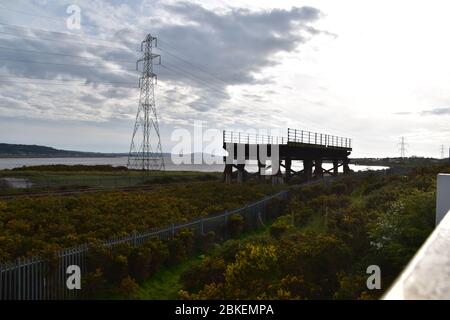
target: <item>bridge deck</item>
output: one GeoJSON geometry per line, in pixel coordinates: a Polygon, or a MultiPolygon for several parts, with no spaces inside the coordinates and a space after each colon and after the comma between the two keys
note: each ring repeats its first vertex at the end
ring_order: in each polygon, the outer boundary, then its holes
{"type": "Polygon", "coordinates": [[[235,176],[240,184],[247,179],[250,174],[245,169],[245,164],[246,160],[257,160],[259,169],[257,175],[259,180],[263,180],[262,175],[265,169],[269,167],[273,168],[272,173],[273,183],[282,183],[283,179],[282,174],[281,167],[285,168],[285,178],[287,180],[296,175],[301,175],[306,181],[310,180],[313,176],[318,177],[328,174],[337,175],[339,169],[342,165],[344,173],[350,173],[348,157],[352,150],[351,143],[351,139],[306,131],[293,129],[288,129],[288,133],[287,137],[279,137],[263,135],[253,135],[236,132],[223,131],[223,148],[229,153],[224,158],[225,165],[224,176],[224,181],[231,182],[235,176]],[[299,171],[292,170],[292,161],[303,160],[303,169],[299,171]],[[331,160],[333,163],[333,168],[329,170],[323,169],[322,164],[324,160],[331,160]],[[266,160],[270,160],[271,164],[269,166],[266,160]],[[233,172],[234,167],[238,172],[233,172]]]}
{"type": "Polygon", "coordinates": [[[234,160],[238,158],[238,150],[245,150],[245,160],[256,160],[260,147],[267,147],[267,154],[270,158],[273,149],[278,148],[279,156],[281,160],[289,159],[294,160],[320,159],[325,160],[340,160],[348,158],[352,150],[351,143],[351,139],[306,131],[293,129],[288,129],[288,137],[281,137],[234,132],[224,131],[223,140],[223,148],[228,151],[227,146],[233,150],[232,155],[234,160]]]}

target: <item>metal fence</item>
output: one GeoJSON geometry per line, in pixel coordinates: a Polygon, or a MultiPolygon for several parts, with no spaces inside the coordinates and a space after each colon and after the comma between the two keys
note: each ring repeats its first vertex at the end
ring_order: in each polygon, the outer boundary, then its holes
{"type": "Polygon", "coordinates": [[[223,142],[226,143],[252,144],[287,144],[287,137],[282,137],[266,135],[256,134],[252,134],[240,132],[227,131],[223,131],[223,142]]]}
{"type": "MultiPolygon", "coordinates": [[[[69,290],[66,285],[67,275],[66,271],[68,266],[75,265],[80,267],[82,276],[88,272],[86,265],[86,255],[90,245],[84,244],[79,246],[57,252],[53,258],[45,259],[38,257],[33,257],[25,259],[18,259],[11,263],[0,265],[0,300],[39,300],[62,299],[72,299],[82,297],[82,290],[69,290]]],[[[219,232],[224,231],[224,238],[227,238],[228,218],[234,214],[240,214],[244,219],[246,228],[251,229],[263,225],[276,217],[281,212],[274,212],[268,209],[274,199],[286,199],[289,191],[284,190],[272,195],[268,196],[256,202],[237,209],[205,217],[201,217],[185,223],[174,224],[161,228],[154,228],[144,232],[132,234],[128,236],[114,238],[104,242],[106,246],[114,246],[127,243],[135,247],[139,246],[153,238],[158,238],[162,240],[170,240],[181,230],[187,228],[194,230],[196,235],[201,235],[212,231],[219,232]]]]}
{"type": "Polygon", "coordinates": [[[307,131],[288,128],[288,142],[293,142],[307,144],[320,145],[328,147],[332,147],[351,148],[351,139],[349,138],[341,137],[325,134],[307,131]]]}
{"type": "Polygon", "coordinates": [[[276,144],[280,145],[287,144],[290,142],[317,145],[328,147],[351,148],[352,140],[348,138],[313,132],[288,128],[288,137],[283,137],[266,135],[252,134],[240,132],[223,131],[223,142],[226,143],[251,144],[276,144]]]}

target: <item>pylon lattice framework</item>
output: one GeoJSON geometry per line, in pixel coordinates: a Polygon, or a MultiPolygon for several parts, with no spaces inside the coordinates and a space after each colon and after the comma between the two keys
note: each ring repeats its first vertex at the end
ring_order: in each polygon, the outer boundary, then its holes
{"type": "Polygon", "coordinates": [[[158,59],[158,64],[162,63],[160,55],[152,53],[153,45],[157,46],[157,38],[149,34],[141,44],[142,58],[136,61],[136,69],[139,70],[139,64],[142,63],[142,73],[139,79],[140,96],[138,109],[131,143],[127,166],[131,169],[152,170],[164,170],[165,168],[161,144],[154,92],[154,86],[157,80],[157,76],[153,72],[153,59],[158,59]]]}

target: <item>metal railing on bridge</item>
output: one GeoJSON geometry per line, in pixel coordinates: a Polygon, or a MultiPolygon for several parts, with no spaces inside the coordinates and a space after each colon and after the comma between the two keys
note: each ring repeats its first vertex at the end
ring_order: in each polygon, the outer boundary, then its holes
{"type": "Polygon", "coordinates": [[[342,137],[325,134],[307,131],[288,128],[288,142],[293,142],[298,143],[318,145],[329,147],[351,148],[351,139],[349,138],[342,137]]]}
{"type": "Polygon", "coordinates": [[[289,142],[307,144],[324,146],[326,147],[351,148],[352,142],[350,138],[342,137],[319,133],[302,130],[288,128],[288,136],[284,137],[237,132],[229,131],[223,131],[223,142],[226,143],[251,144],[288,144],[289,142]]]}
{"type": "Polygon", "coordinates": [[[285,137],[272,136],[268,135],[254,134],[239,132],[227,131],[223,131],[223,142],[226,143],[250,144],[287,144],[287,138],[285,137]]]}

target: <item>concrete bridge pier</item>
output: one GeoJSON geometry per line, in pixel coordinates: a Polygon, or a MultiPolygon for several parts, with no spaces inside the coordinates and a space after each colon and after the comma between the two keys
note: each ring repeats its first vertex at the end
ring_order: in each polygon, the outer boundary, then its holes
{"type": "MultiPolygon", "coordinates": [[[[275,185],[283,184],[284,183],[281,170],[281,160],[279,160],[278,167],[277,171],[276,172],[272,172],[272,184],[275,185]]],[[[274,168],[272,165],[272,170],[274,170],[274,168]]]]}
{"type": "Polygon", "coordinates": [[[338,175],[339,164],[339,160],[335,159],[333,161],[333,175],[336,176],[338,175]]]}
{"type": "Polygon", "coordinates": [[[246,175],[245,168],[245,164],[237,164],[237,181],[238,183],[242,183],[245,182],[246,175]]]}
{"type": "Polygon", "coordinates": [[[285,171],[286,181],[289,181],[291,179],[292,175],[291,171],[292,161],[291,159],[286,159],[285,162],[285,167],[286,173],[285,171]]]}
{"type": "Polygon", "coordinates": [[[306,181],[310,181],[312,178],[312,160],[306,159],[304,160],[303,161],[303,165],[304,171],[303,169],[304,175],[304,177],[306,181]]]}
{"type": "Polygon", "coordinates": [[[346,158],[343,161],[343,170],[344,174],[348,174],[352,172],[351,171],[349,167],[349,160],[350,159],[346,158]]]}
{"type": "Polygon", "coordinates": [[[231,183],[232,181],[232,175],[233,165],[231,164],[225,164],[224,175],[224,179],[225,183],[231,183]]]}
{"type": "Polygon", "coordinates": [[[314,169],[314,175],[317,179],[317,177],[322,177],[323,175],[322,162],[324,161],[321,159],[317,159],[315,160],[314,169]]]}
{"type": "Polygon", "coordinates": [[[263,162],[262,163],[259,159],[258,162],[258,180],[260,181],[264,181],[265,179],[265,175],[261,174],[263,173],[263,169],[267,168],[266,167],[265,161],[263,162]]]}

